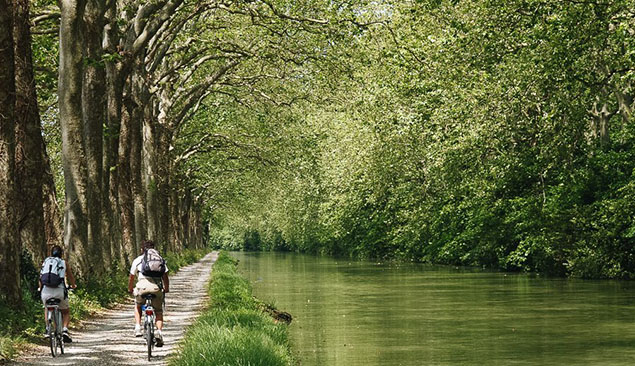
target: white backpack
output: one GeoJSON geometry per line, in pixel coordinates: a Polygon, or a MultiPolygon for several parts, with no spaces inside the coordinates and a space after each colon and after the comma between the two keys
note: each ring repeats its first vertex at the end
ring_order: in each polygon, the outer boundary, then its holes
{"type": "Polygon", "coordinates": [[[40,280],[43,285],[51,287],[57,287],[64,282],[65,266],[63,260],[57,257],[47,257],[44,261],[42,268],[40,272],[40,280]]]}

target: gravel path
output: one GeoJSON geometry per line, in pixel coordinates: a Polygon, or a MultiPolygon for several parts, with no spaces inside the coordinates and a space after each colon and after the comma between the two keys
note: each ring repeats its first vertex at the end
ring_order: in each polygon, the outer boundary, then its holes
{"type": "Polygon", "coordinates": [[[211,268],[218,255],[217,251],[207,255],[197,263],[184,267],[177,273],[170,277],[170,292],[166,297],[165,321],[163,330],[165,345],[161,348],[154,347],[152,362],[148,362],[144,339],[133,337],[134,322],[133,311],[134,307],[132,298],[129,303],[107,311],[98,317],[86,320],[83,330],[71,332],[74,342],[65,346],[65,354],[52,359],[49,347],[37,346],[30,354],[9,365],[97,365],[101,366],[116,365],[167,365],[167,357],[178,350],[178,346],[184,335],[185,328],[196,318],[207,298],[207,285],[211,268]]]}

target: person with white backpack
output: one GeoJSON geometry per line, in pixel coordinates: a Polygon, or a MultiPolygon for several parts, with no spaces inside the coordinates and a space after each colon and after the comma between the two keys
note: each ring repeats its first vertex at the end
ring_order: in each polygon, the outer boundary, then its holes
{"type": "MultiPolygon", "coordinates": [[[[68,331],[68,327],[70,320],[70,311],[68,299],[68,295],[65,280],[68,280],[70,288],[75,289],[77,286],[69,264],[63,258],[63,249],[58,245],[51,247],[51,255],[44,260],[40,273],[39,286],[42,301],[46,306],[46,301],[53,298],[60,299],[59,308],[62,314],[63,332],[64,342],[71,343],[72,339],[68,331]]],[[[45,305],[44,310],[45,322],[47,318],[47,309],[45,305]]]]}
{"type": "Polygon", "coordinates": [[[128,286],[128,292],[134,295],[136,304],[134,313],[135,319],[135,326],[134,333],[137,338],[143,335],[141,327],[141,308],[145,301],[142,296],[149,294],[154,294],[155,296],[152,300],[152,306],[156,314],[156,326],[157,330],[155,334],[156,342],[156,347],[163,347],[163,341],[162,333],[163,323],[163,304],[164,294],[169,292],[169,288],[168,269],[165,261],[156,249],[154,242],[150,240],[147,240],[142,243],[142,253],[132,262],[128,286]],[[138,277],[138,281],[135,287],[133,288],[135,277],[138,277]]]}

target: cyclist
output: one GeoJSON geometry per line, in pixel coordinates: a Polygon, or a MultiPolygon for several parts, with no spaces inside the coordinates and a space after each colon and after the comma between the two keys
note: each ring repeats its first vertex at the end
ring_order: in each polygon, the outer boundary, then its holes
{"type": "Polygon", "coordinates": [[[163,347],[162,329],[163,325],[163,303],[164,293],[169,293],[169,281],[167,273],[168,269],[165,263],[156,251],[154,241],[147,240],[142,243],[142,253],[133,262],[131,266],[128,287],[128,292],[135,296],[136,303],[134,316],[135,318],[135,324],[134,333],[137,338],[143,335],[141,327],[141,306],[145,303],[145,299],[141,296],[148,294],[153,294],[156,296],[152,300],[152,305],[156,314],[156,327],[155,338],[157,347],[163,347]],[[162,275],[158,276],[154,276],[144,275],[144,257],[154,257],[155,260],[157,256],[163,262],[162,275]],[[138,276],[138,281],[133,290],[134,281],[136,276],[138,276]]]}
{"type": "Polygon", "coordinates": [[[77,286],[69,264],[63,258],[63,249],[58,245],[54,245],[51,249],[51,255],[44,260],[39,281],[39,290],[41,290],[41,299],[45,306],[44,310],[45,322],[47,318],[47,314],[46,301],[53,298],[61,300],[58,307],[62,314],[63,332],[64,342],[71,343],[72,339],[69,334],[68,327],[70,320],[70,311],[68,299],[68,292],[65,282],[66,278],[70,283],[70,288],[75,289],[77,286]],[[58,276],[58,280],[52,280],[50,279],[58,276]],[[55,285],[58,281],[60,283],[55,285]]]}

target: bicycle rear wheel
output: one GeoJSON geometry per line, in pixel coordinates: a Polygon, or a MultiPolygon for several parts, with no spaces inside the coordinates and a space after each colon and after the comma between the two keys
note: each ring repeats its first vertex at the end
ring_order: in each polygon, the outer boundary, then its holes
{"type": "Polygon", "coordinates": [[[60,349],[60,353],[64,355],[64,345],[63,328],[63,324],[61,311],[56,311],[57,319],[56,318],[57,325],[56,329],[57,329],[58,342],[60,349]]]}
{"type": "Polygon", "coordinates": [[[56,332],[57,326],[54,314],[51,314],[52,310],[49,310],[48,315],[48,325],[47,327],[49,340],[52,357],[56,357],[57,355],[57,336],[56,332]]]}
{"type": "Polygon", "coordinates": [[[146,318],[146,324],[147,322],[146,331],[146,337],[148,356],[148,361],[151,361],[152,349],[154,342],[154,326],[153,322],[146,318]]]}

